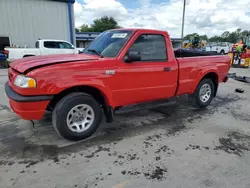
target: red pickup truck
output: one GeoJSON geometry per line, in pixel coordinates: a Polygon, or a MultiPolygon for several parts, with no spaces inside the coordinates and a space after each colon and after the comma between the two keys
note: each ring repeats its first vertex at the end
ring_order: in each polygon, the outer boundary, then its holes
{"type": "Polygon", "coordinates": [[[216,94],[219,82],[227,82],[227,75],[230,68],[230,57],[222,55],[212,56],[196,56],[190,57],[187,52],[181,54],[181,50],[174,52],[172,46],[170,38],[166,31],[162,31],[142,29],[120,29],[116,30],[110,30],[102,33],[86,48],[82,54],[72,55],[58,55],[34,57],[29,57],[18,60],[12,63],[8,73],[9,79],[5,86],[5,90],[9,99],[10,104],[13,111],[24,119],[29,120],[38,120],[42,118],[46,111],[51,111],[53,126],[60,135],[69,140],[81,140],[91,135],[97,128],[101,121],[102,115],[104,112],[107,122],[112,122],[115,110],[126,105],[167,98],[184,94],[189,94],[193,104],[202,108],[208,106],[216,94]],[[186,53],[188,57],[184,57],[186,53]]]}

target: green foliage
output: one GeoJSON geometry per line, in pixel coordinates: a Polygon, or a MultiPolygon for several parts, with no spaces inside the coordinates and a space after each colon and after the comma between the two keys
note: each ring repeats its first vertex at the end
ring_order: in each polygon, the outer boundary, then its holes
{"type": "Polygon", "coordinates": [[[238,38],[240,37],[240,33],[236,32],[231,32],[233,33],[230,33],[228,37],[224,38],[224,40],[228,40],[227,41],[232,43],[236,43],[238,38]]]}
{"type": "Polygon", "coordinates": [[[206,40],[207,41],[208,40],[208,36],[206,35],[200,35],[201,40],[206,40]]]}
{"type": "Polygon", "coordinates": [[[189,34],[184,37],[184,40],[188,40],[191,41],[194,37],[199,36],[198,33],[191,33],[193,34],[189,34]]]}
{"type": "Polygon", "coordinates": [[[112,17],[109,17],[105,16],[99,19],[94,20],[93,24],[90,26],[94,29],[92,30],[96,32],[101,32],[112,29],[121,28],[118,25],[117,21],[112,17]]]}
{"type": "Polygon", "coordinates": [[[243,32],[242,29],[238,28],[236,31],[232,32],[227,31],[223,32],[220,36],[214,36],[210,38],[207,37],[207,35],[200,35],[197,33],[190,34],[185,36],[184,39],[184,40],[188,40],[190,41],[196,36],[200,37],[200,39],[205,40],[211,42],[228,42],[235,43],[240,39],[243,37],[248,37],[246,36],[250,35],[250,31],[244,30],[243,32]]]}
{"type": "Polygon", "coordinates": [[[93,32],[93,30],[89,25],[85,24],[83,24],[80,28],[80,32],[93,32]]]}
{"type": "Polygon", "coordinates": [[[75,27],[75,32],[80,32],[80,29],[76,28],[75,27]]]}
{"type": "Polygon", "coordinates": [[[220,36],[214,36],[210,38],[209,37],[209,42],[223,42],[223,38],[220,36]]]}
{"type": "Polygon", "coordinates": [[[94,20],[92,25],[83,24],[80,28],[79,32],[101,32],[112,29],[120,28],[120,27],[117,22],[113,17],[104,16],[104,17],[99,18],[94,20]]]}
{"type": "Polygon", "coordinates": [[[184,37],[184,40],[188,40],[191,41],[196,37],[200,38],[200,40],[206,40],[207,42],[208,38],[207,35],[200,35],[197,33],[192,33],[194,34],[189,34],[184,37]]]}

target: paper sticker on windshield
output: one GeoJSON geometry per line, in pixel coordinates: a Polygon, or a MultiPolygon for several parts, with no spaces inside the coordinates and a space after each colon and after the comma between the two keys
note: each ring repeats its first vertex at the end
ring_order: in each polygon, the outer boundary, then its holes
{"type": "Polygon", "coordinates": [[[113,34],[111,38],[125,38],[127,35],[127,33],[117,33],[113,34]]]}

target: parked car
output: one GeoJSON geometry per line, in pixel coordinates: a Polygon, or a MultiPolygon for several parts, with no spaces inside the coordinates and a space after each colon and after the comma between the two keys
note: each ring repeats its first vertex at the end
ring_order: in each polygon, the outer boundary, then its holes
{"type": "Polygon", "coordinates": [[[232,44],[227,42],[222,42],[224,43],[211,43],[206,45],[206,51],[210,51],[219,53],[220,54],[225,54],[229,53],[230,50],[232,46],[232,44]]]}
{"type": "Polygon", "coordinates": [[[5,54],[7,54],[7,57],[9,61],[11,61],[22,58],[26,57],[42,55],[59,54],[77,54],[79,53],[79,49],[75,48],[72,44],[66,41],[60,40],[38,40],[35,44],[35,48],[5,48],[5,54]]]}
{"type": "Polygon", "coordinates": [[[70,140],[81,140],[91,135],[99,127],[104,112],[107,122],[112,122],[115,111],[123,106],[160,99],[169,98],[189,93],[190,99],[195,106],[202,108],[208,106],[216,95],[219,83],[228,81],[227,75],[230,68],[230,57],[225,55],[212,56],[180,57],[178,52],[175,56],[168,33],[164,31],[141,29],[119,29],[104,32],[91,43],[83,52],[83,54],[73,55],[59,55],[24,58],[13,62],[9,71],[9,80],[5,86],[5,90],[9,99],[10,105],[14,112],[26,120],[40,120],[44,115],[46,111],[51,111],[53,125],[56,131],[63,137],[70,140]]]}

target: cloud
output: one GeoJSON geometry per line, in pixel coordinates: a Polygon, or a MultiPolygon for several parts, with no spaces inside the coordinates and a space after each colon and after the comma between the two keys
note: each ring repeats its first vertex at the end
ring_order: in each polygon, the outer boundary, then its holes
{"type": "MultiPolygon", "coordinates": [[[[113,16],[122,27],[137,27],[161,29],[169,31],[170,35],[174,37],[180,37],[182,18],[183,0],[170,0],[170,2],[162,1],[162,3],[154,3],[154,1],[148,0],[136,0],[140,6],[132,9],[126,8],[126,6],[117,0],[83,0],[82,4],[76,2],[74,6],[75,8],[76,26],[80,26],[82,24],[91,24],[93,20],[102,16],[113,16]]],[[[223,33],[225,30],[232,31],[237,28],[248,29],[249,31],[250,19],[250,0],[244,0],[187,0],[185,22],[185,29],[184,33],[187,34],[195,32],[202,34],[206,34],[210,36],[223,33]]]]}
{"type": "Polygon", "coordinates": [[[77,1],[74,5],[75,15],[76,22],[75,20],[76,27],[78,27],[83,24],[91,24],[94,19],[99,18],[103,16],[110,16],[115,17],[117,21],[120,21],[124,19],[127,14],[128,13],[126,8],[119,2],[114,0],[84,0],[82,5],[78,2],[77,1]]]}

